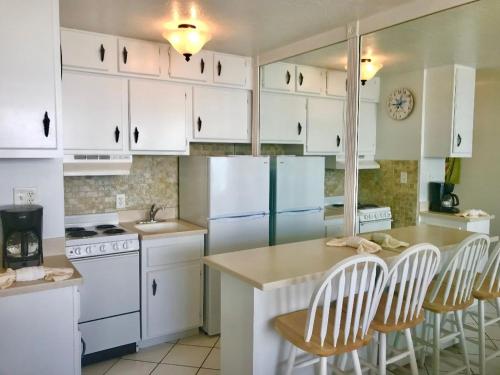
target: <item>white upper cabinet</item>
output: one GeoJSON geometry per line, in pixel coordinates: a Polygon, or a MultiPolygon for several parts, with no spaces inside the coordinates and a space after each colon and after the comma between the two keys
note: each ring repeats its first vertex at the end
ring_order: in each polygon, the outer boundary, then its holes
{"type": "Polygon", "coordinates": [[[320,154],[340,154],[343,150],[343,135],[345,119],[344,116],[344,101],[339,99],[313,98],[309,98],[307,106],[307,137],[305,153],[320,154]]]}
{"type": "Polygon", "coordinates": [[[295,65],[286,63],[279,62],[277,63],[270,64],[263,66],[262,71],[262,88],[267,89],[285,91],[295,91],[295,65]]]}
{"type": "Polygon", "coordinates": [[[326,74],[326,94],[329,96],[334,96],[342,98],[346,98],[347,84],[347,74],[345,71],[329,70],[326,74]]]}
{"type": "Polygon", "coordinates": [[[248,59],[244,57],[233,55],[214,53],[213,62],[213,79],[214,83],[228,84],[229,85],[244,86],[247,84],[248,68],[248,59]]]}
{"type": "Polygon", "coordinates": [[[212,57],[210,52],[203,50],[191,57],[190,61],[186,61],[184,56],[178,53],[174,48],[170,47],[169,50],[169,58],[170,62],[169,67],[169,77],[175,79],[184,79],[205,82],[209,81],[212,71],[212,57]]]}
{"type": "Polygon", "coordinates": [[[472,157],[474,110],[475,88],[475,68],[457,65],[427,68],[425,81],[426,93],[424,99],[425,110],[424,157],[472,157]]]}
{"type": "Polygon", "coordinates": [[[307,102],[307,98],[299,96],[262,92],[260,106],[260,120],[261,142],[265,143],[304,144],[306,133],[307,110],[306,112],[307,102]]]}
{"type": "Polygon", "coordinates": [[[361,101],[359,111],[358,143],[358,151],[359,155],[375,155],[376,149],[376,136],[377,114],[377,105],[376,103],[361,101]]]}
{"type": "Polygon", "coordinates": [[[62,89],[62,98],[64,133],[64,151],[88,151],[92,150],[101,151],[123,151],[126,146],[126,135],[125,126],[127,119],[127,80],[123,78],[103,75],[96,75],[77,72],[65,72],[62,89]]]}
{"type": "Polygon", "coordinates": [[[365,84],[360,86],[360,100],[375,102],[379,102],[380,92],[380,79],[379,77],[375,77],[370,80],[366,81],[365,84]]]}
{"type": "Polygon", "coordinates": [[[184,85],[151,80],[133,79],[129,81],[130,145],[131,151],[142,151],[139,153],[165,153],[182,154],[187,152],[187,128],[191,123],[189,119],[190,101],[191,95],[189,87],[184,85]]]}
{"type": "Polygon", "coordinates": [[[80,68],[98,71],[107,72],[113,71],[116,66],[116,51],[117,47],[116,37],[108,35],[85,32],[85,31],[66,29],[61,29],[61,40],[62,60],[64,68],[80,68]]]}
{"type": "Polygon", "coordinates": [[[0,28],[0,52],[0,157],[49,157],[58,156],[56,100],[56,88],[60,85],[59,54],[59,45],[58,2],[51,0],[32,0],[16,1],[0,0],[1,17],[0,28]],[[26,152],[22,149],[32,149],[26,152]]]}
{"type": "Polygon", "coordinates": [[[250,92],[246,90],[239,90],[222,88],[204,87],[194,87],[193,102],[193,138],[197,141],[210,141],[244,143],[250,142],[250,92]]]}
{"type": "Polygon", "coordinates": [[[296,68],[296,91],[301,93],[316,94],[320,94],[324,91],[325,83],[325,79],[324,70],[314,67],[309,66],[297,65],[296,68]]]}
{"type": "Polygon", "coordinates": [[[132,39],[118,38],[118,70],[123,73],[130,73],[156,76],[160,76],[160,46],[156,43],[132,39]]]}

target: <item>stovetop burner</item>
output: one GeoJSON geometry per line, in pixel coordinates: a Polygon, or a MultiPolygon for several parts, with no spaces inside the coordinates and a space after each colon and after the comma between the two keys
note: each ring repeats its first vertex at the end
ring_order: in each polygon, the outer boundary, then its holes
{"type": "Polygon", "coordinates": [[[112,228],[110,229],[104,230],[103,233],[106,234],[110,235],[117,234],[125,233],[125,230],[120,228],[112,228]]]}
{"type": "Polygon", "coordinates": [[[83,231],[86,229],[82,227],[69,227],[65,228],[65,230],[66,233],[71,233],[76,232],[83,231]]]}
{"type": "Polygon", "coordinates": [[[104,230],[109,229],[116,228],[116,226],[112,224],[100,224],[102,225],[97,225],[95,228],[98,230],[104,230]]]}
{"type": "Polygon", "coordinates": [[[79,230],[79,231],[68,232],[68,237],[73,238],[79,238],[92,237],[98,234],[96,231],[83,230],[79,230]]]}

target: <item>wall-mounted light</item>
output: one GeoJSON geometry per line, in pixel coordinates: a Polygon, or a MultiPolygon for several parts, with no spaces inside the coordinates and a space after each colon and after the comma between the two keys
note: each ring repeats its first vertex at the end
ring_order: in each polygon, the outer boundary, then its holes
{"type": "Polygon", "coordinates": [[[177,29],[164,32],[163,37],[168,40],[174,49],[185,57],[186,61],[190,60],[191,56],[199,52],[202,48],[210,39],[210,35],[196,28],[196,25],[184,23],[178,25],[177,29]]]}
{"type": "Polygon", "coordinates": [[[382,64],[374,64],[370,58],[363,58],[362,60],[361,58],[360,73],[360,77],[362,85],[365,85],[366,82],[374,77],[377,73],[383,66],[382,64]]]}

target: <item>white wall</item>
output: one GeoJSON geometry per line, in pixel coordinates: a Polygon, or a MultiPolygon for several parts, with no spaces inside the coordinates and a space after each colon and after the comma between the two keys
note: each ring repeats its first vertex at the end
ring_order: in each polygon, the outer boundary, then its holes
{"type": "Polygon", "coordinates": [[[377,121],[377,142],[376,159],[381,160],[419,160],[420,156],[420,144],[422,117],[423,74],[423,71],[414,71],[414,72],[391,74],[381,74],[380,102],[378,106],[377,121]],[[412,113],[405,120],[399,121],[391,119],[387,113],[387,98],[394,89],[403,87],[407,88],[414,94],[414,108],[412,113]]]}
{"type": "Polygon", "coordinates": [[[60,237],[64,235],[64,196],[62,159],[0,159],[0,206],[13,204],[13,187],[36,187],[40,203],[44,208],[43,228],[44,238],[60,237]]]}
{"type": "Polygon", "coordinates": [[[497,217],[491,224],[491,234],[500,235],[500,150],[499,146],[500,140],[500,69],[496,70],[477,70],[475,105],[473,151],[473,157],[469,159],[462,159],[461,183],[454,188],[461,201],[460,209],[480,208],[497,217]]]}

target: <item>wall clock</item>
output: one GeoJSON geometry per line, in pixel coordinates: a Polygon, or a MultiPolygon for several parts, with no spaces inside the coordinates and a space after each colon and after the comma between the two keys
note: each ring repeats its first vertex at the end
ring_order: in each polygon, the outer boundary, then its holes
{"type": "Polygon", "coordinates": [[[397,88],[390,94],[387,100],[387,107],[388,113],[391,118],[395,120],[402,120],[408,117],[411,113],[413,109],[414,104],[414,100],[413,95],[409,89],[403,88],[397,88]]]}

